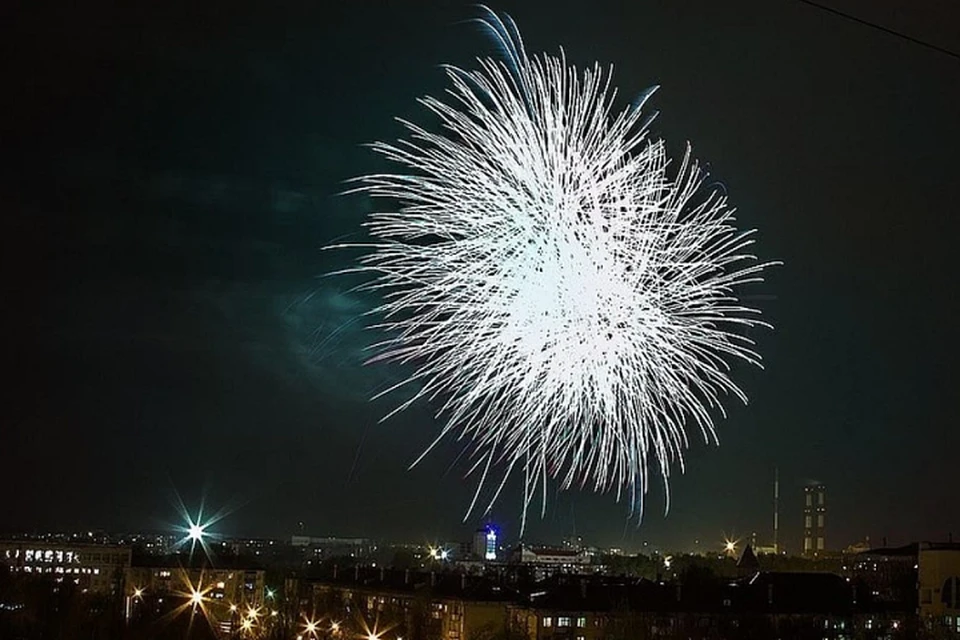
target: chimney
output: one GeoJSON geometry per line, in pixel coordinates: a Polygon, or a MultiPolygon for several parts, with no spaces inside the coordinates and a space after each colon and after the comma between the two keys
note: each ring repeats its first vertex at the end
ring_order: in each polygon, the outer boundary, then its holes
{"type": "Polygon", "coordinates": [[[774,539],[773,541],[774,553],[779,555],[780,551],[779,544],[779,468],[775,466],[774,493],[774,500],[773,509],[774,507],[773,532],[774,539]]]}
{"type": "Polygon", "coordinates": [[[358,564],[356,565],[355,566],[355,574],[354,579],[355,581],[359,581],[359,570],[360,568],[358,564]]]}
{"type": "Polygon", "coordinates": [[[436,576],[435,572],[431,571],[430,576],[430,587],[434,587],[436,583],[436,576]]]}
{"type": "Polygon", "coordinates": [[[584,577],[580,581],[580,592],[581,598],[585,599],[587,595],[587,581],[584,577]]]}
{"type": "Polygon", "coordinates": [[[385,576],[385,568],[382,566],[381,565],[380,572],[380,582],[384,582],[385,576]]]}
{"type": "Polygon", "coordinates": [[[334,563],[333,568],[333,579],[336,580],[338,576],[338,565],[334,563]]]}
{"type": "Polygon", "coordinates": [[[410,572],[409,568],[404,570],[404,584],[409,584],[410,578],[410,572]]]}
{"type": "Polygon", "coordinates": [[[466,589],[466,575],[465,573],[461,573],[460,587],[461,591],[466,589]]]}
{"type": "Polygon", "coordinates": [[[774,600],[773,595],[774,589],[774,585],[771,583],[772,584],[768,584],[767,592],[768,600],[768,605],[773,605],[774,600]]]}

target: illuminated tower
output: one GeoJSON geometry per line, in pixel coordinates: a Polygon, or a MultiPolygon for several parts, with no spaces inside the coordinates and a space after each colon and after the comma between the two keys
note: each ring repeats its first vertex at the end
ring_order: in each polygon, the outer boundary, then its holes
{"type": "Polygon", "coordinates": [[[825,491],[825,486],[821,484],[815,484],[804,487],[804,523],[803,554],[807,556],[821,556],[825,550],[825,518],[826,514],[825,491]]]}
{"type": "Polygon", "coordinates": [[[477,530],[474,535],[473,548],[472,550],[474,555],[485,560],[496,560],[497,555],[498,535],[497,529],[492,524],[477,530]]]}

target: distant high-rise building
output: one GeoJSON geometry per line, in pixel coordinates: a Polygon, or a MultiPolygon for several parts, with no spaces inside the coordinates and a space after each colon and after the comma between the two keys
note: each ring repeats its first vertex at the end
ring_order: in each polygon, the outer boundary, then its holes
{"type": "Polygon", "coordinates": [[[473,546],[473,555],[484,560],[496,560],[497,555],[498,537],[497,531],[495,527],[490,524],[485,527],[477,530],[474,535],[473,546]]]}
{"type": "Polygon", "coordinates": [[[825,486],[821,484],[815,484],[804,487],[804,509],[803,513],[804,521],[803,554],[809,556],[819,556],[826,550],[825,537],[825,519],[826,515],[825,486]]]}

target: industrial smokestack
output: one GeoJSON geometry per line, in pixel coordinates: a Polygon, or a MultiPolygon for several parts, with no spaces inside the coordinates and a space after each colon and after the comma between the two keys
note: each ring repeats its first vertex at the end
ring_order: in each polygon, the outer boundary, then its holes
{"type": "Polygon", "coordinates": [[[775,467],[774,494],[774,520],[773,545],[775,554],[779,555],[780,551],[779,544],[779,471],[778,467],[775,467]]]}

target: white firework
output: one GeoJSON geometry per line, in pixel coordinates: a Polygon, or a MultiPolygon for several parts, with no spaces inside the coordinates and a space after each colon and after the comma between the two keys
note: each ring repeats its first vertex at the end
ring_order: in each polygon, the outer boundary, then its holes
{"type": "Polygon", "coordinates": [[[410,136],[396,144],[374,143],[373,149],[405,168],[401,173],[363,176],[359,190],[394,203],[392,210],[374,212],[367,224],[374,239],[358,270],[376,275],[369,288],[381,290],[384,338],[373,361],[411,362],[416,390],[393,414],[423,397],[438,402],[442,430],[436,441],[453,432],[470,444],[479,481],[468,517],[495,469],[501,473],[486,509],[490,508],[514,471],[524,476],[523,524],[532,498],[553,479],[564,489],[577,485],[629,495],[631,510],[642,509],[653,459],[665,485],[674,461],[682,467],[688,427],[696,427],[708,441],[716,439],[713,414],[723,412],[721,397],[733,395],[746,403],[746,395],[729,377],[731,361],[761,362],[743,329],[765,324],[735,296],[736,287],[759,280],[764,266],[747,252],[752,232],[738,232],[724,195],[713,192],[700,197],[704,176],[688,153],[671,173],[663,141],[650,139],[640,110],[652,90],[630,108],[617,112],[611,74],[597,65],[581,73],[560,56],[528,56],[513,22],[488,11],[483,22],[505,51],[504,60],[480,59],[478,71],[446,67],[451,85],[446,102],[428,96],[419,101],[440,120],[439,134],[402,120],[410,136]]]}

